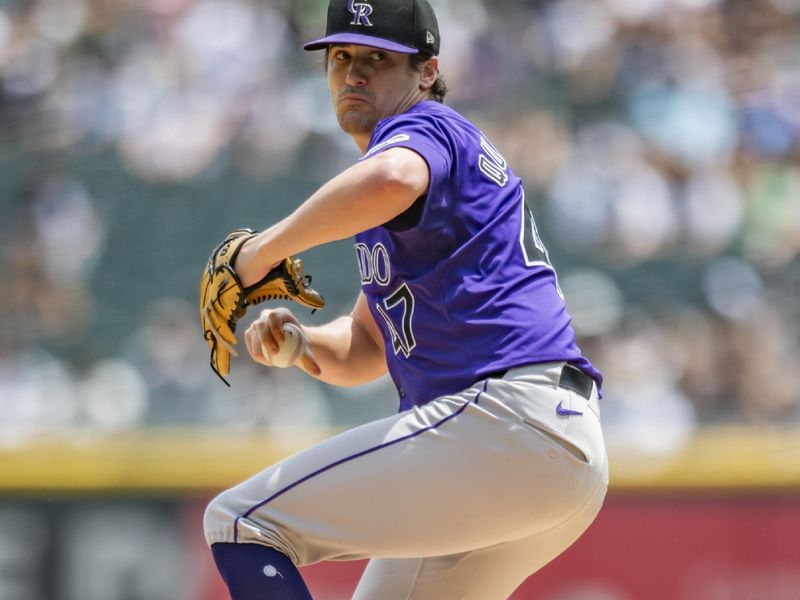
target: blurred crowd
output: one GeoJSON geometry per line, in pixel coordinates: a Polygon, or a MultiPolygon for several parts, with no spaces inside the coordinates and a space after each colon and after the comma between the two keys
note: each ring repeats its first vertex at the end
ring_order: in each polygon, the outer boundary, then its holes
{"type": "MultiPolygon", "coordinates": [[[[268,224],[357,157],[356,147],[336,127],[319,58],[299,48],[324,29],[325,0],[0,0],[0,439],[11,440],[43,430],[82,426],[111,430],[158,425],[229,425],[245,427],[358,422],[394,409],[393,389],[386,379],[351,391],[327,388],[295,372],[270,372],[237,360],[231,391],[215,379],[197,323],[193,282],[210,248],[233,226],[268,224]]],[[[543,238],[548,243],[583,349],[606,375],[603,404],[609,442],[665,453],[687,440],[698,427],[717,424],[783,424],[800,422],[800,53],[800,0],[431,0],[441,20],[442,72],[451,90],[445,101],[478,123],[525,182],[543,238]]],[[[355,261],[349,249],[316,256],[316,270],[329,274],[330,316],[348,308],[356,292],[355,261]]]]}

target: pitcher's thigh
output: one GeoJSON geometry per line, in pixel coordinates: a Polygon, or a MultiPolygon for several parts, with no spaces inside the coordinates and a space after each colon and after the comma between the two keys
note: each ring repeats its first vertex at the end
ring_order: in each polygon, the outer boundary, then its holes
{"type": "Polygon", "coordinates": [[[280,549],[300,565],[323,560],[380,556],[415,556],[428,548],[443,554],[453,552],[452,548],[474,547],[474,540],[460,540],[464,522],[451,517],[458,510],[475,477],[475,461],[463,460],[474,448],[482,421],[492,421],[484,415],[469,410],[469,403],[458,396],[434,401],[424,407],[354,428],[286,459],[219,495],[207,508],[205,522],[207,543],[224,542],[260,543],[280,549]]]}
{"type": "Polygon", "coordinates": [[[355,428],[289,458],[217,497],[206,512],[206,541],[260,543],[280,549],[300,565],[322,560],[391,557],[397,558],[454,554],[518,538],[523,526],[545,530],[560,520],[554,507],[576,495],[563,485],[583,476],[583,467],[573,465],[570,457],[549,458],[548,446],[526,427],[456,396],[435,401],[421,408],[355,428]]]}
{"type": "Polygon", "coordinates": [[[496,545],[473,551],[445,556],[404,559],[375,559],[370,561],[353,596],[354,600],[505,600],[531,575],[543,567],[571,546],[590,526],[602,506],[606,488],[602,480],[587,503],[579,512],[557,527],[526,539],[496,545]]]}

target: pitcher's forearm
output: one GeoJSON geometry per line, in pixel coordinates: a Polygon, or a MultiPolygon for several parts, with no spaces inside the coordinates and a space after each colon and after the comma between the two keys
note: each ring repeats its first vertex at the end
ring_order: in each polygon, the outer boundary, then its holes
{"type": "Polygon", "coordinates": [[[262,232],[244,246],[237,261],[236,269],[246,286],[256,282],[273,266],[282,259],[331,242],[351,237],[358,233],[384,224],[410,207],[417,198],[425,192],[428,181],[427,167],[423,159],[411,151],[399,147],[354,165],[324,185],[290,215],[262,232]]]}
{"type": "Polygon", "coordinates": [[[383,349],[377,346],[358,323],[348,315],[321,326],[305,326],[304,330],[314,351],[314,355],[321,369],[320,375],[309,374],[326,383],[341,386],[352,386],[369,382],[385,374],[387,370],[383,349]]]}

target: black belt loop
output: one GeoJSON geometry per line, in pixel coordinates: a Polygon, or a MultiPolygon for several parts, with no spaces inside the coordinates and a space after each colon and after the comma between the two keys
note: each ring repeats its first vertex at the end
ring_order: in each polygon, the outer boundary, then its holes
{"type": "Polygon", "coordinates": [[[488,374],[483,377],[486,379],[501,379],[508,373],[509,369],[505,369],[497,371],[488,374]]]}
{"type": "Polygon", "coordinates": [[[570,390],[589,400],[593,391],[594,381],[591,377],[576,367],[566,363],[562,370],[559,382],[559,386],[570,390]]]}

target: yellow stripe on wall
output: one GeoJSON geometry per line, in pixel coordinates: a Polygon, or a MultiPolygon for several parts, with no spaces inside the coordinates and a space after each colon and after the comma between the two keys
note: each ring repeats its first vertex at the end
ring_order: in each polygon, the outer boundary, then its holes
{"type": "MultiPolygon", "coordinates": [[[[26,492],[170,493],[211,492],[229,487],[281,459],[335,433],[328,430],[315,431],[303,428],[276,431],[229,429],[157,429],[111,434],[82,431],[37,436],[13,444],[0,442],[0,493],[26,492]]],[[[626,491],[669,489],[800,489],[800,429],[759,429],[739,427],[703,429],[680,450],[668,456],[649,455],[630,448],[610,447],[611,489],[626,491]]]]}
{"type": "Polygon", "coordinates": [[[248,477],[275,462],[328,436],[328,431],[313,431],[303,428],[296,430],[268,431],[236,430],[159,429],[104,435],[85,431],[59,435],[42,435],[13,446],[0,446],[0,491],[96,491],[100,492],[129,491],[205,491],[223,489],[248,477]]]}

